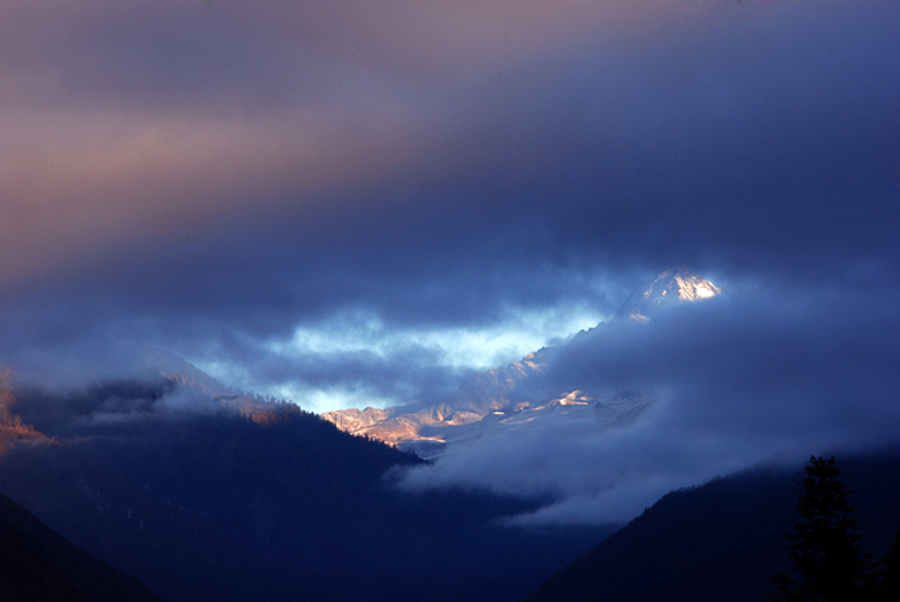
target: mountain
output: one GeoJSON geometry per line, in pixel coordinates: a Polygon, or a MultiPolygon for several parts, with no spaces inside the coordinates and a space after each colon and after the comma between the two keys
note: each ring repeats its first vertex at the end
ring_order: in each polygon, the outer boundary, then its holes
{"type": "MultiPolygon", "coordinates": [[[[777,573],[790,573],[792,564],[784,547],[788,542],[786,535],[797,521],[797,500],[803,489],[803,470],[758,469],[720,478],[702,486],[671,492],[633,521],[548,580],[526,597],[524,602],[577,602],[599,600],[611,602],[721,602],[746,602],[766,600],[766,591],[773,589],[770,578],[777,573]]],[[[837,458],[861,523],[862,547],[880,558],[890,547],[900,515],[900,449],[864,456],[837,458]]]]}
{"type": "Polygon", "coordinates": [[[23,508],[0,493],[0,601],[13,602],[162,602],[159,598],[139,582],[79,549],[54,532],[23,508]]]}
{"type": "Polygon", "coordinates": [[[644,323],[648,322],[653,314],[661,307],[666,307],[713,297],[721,294],[721,290],[709,281],[702,278],[683,265],[661,273],[650,285],[633,293],[618,311],[614,319],[619,320],[629,319],[644,323]]]}
{"type": "Polygon", "coordinates": [[[237,394],[221,395],[220,385],[190,372],[167,370],[136,380],[108,381],[68,390],[6,385],[5,427],[12,433],[0,458],[0,489],[66,538],[120,570],[133,574],[169,602],[216,600],[225,602],[309,600],[316,601],[515,600],[609,532],[599,528],[536,533],[495,526],[498,518],[535,508],[540,503],[452,490],[411,496],[392,487],[393,473],[423,461],[378,442],[340,432],[332,424],[295,406],[237,394]]]}
{"type": "MultiPolygon", "coordinates": [[[[155,350],[142,350],[136,377],[102,381],[69,389],[16,386],[10,373],[0,379],[0,489],[72,542],[119,569],[136,576],[169,602],[210,599],[226,602],[308,600],[317,601],[516,600],[612,531],[610,527],[548,529],[540,532],[501,527],[503,517],[529,512],[554,501],[546,498],[527,500],[453,489],[409,495],[392,486],[402,470],[422,464],[423,459],[383,444],[377,438],[431,457],[451,452],[492,433],[533,428],[538,421],[593,420],[600,430],[635,419],[653,400],[652,394],[630,391],[598,394],[548,377],[548,369],[561,349],[544,348],[519,361],[472,377],[453,397],[395,408],[346,412],[322,418],[290,404],[266,400],[229,389],[177,357],[155,350]]],[[[677,287],[654,283],[668,294],[691,279],[681,272],[671,276],[677,287]]]]}
{"type": "MultiPolygon", "coordinates": [[[[460,449],[468,441],[505,430],[527,428],[539,421],[585,418],[597,420],[599,430],[635,418],[654,398],[646,392],[592,392],[577,384],[552,382],[544,375],[560,348],[544,348],[508,365],[474,375],[454,394],[441,399],[384,408],[346,409],[326,413],[322,416],[345,432],[374,438],[429,459],[460,449]]],[[[615,321],[630,320],[645,323],[661,308],[708,298],[721,294],[720,288],[683,267],[678,267],[664,272],[631,295],[616,315],[615,321]]],[[[601,322],[591,333],[605,327],[601,322]]],[[[574,338],[586,335],[584,331],[574,338]]]]}
{"type": "Polygon", "coordinates": [[[476,434],[487,425],[483,421],[501,421],[509,414],[535,410],[533,399],[541,399],[551,404],[550,393],[542,379],[542,373],[550,356],[556,352],[552,349],[543,349],[509,365],[477,374],[468,380],[456,394],[435,401],[415,403],[382,409],[373,408],[342,410],[326,413],[321,416],[342,430],[358,435],[368,436],[429,458],[439,454],[448,440],[461,440],[476,434]]]}

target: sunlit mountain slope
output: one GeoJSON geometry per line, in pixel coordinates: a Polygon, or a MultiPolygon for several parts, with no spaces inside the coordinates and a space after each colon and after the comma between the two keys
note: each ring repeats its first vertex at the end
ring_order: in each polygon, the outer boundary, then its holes
{"type": "MultiPolygon", "coordinates": [[[[529,428],[529,423],[571,419],[592,419],[598,422],[599,430],[636,417],[654,397],[646,391],[595,392],[584,388],[578,382],[564,383],[546,378],[546,368],[561,348],[545,348],[528,355],[519,361],[475,375],[456,393],[439,400],[413,403],[396,407],[338,410],[322,415],[342,430],[355,434],[368,436],[416,453],[425,458],[433,458],[453,451],[474,438],[508,429],[529,428]]],[[[647,286],[637,290],[620,309],[615,319],[646,322],[661,308],[716,296],[722,290],[684,267],[678,267],[662,273],[647,286]]],[[[600,324],[591,331],[606,328],[600,324]]]]}

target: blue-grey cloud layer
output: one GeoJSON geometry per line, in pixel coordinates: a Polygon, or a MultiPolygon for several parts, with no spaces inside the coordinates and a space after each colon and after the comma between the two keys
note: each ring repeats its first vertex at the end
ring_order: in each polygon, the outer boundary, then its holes
{"type": "Polygon", "coordinates": [[[340,312],[367,312],[407,330],[495,326],[515,314],[589,304],[607,315],[645,277],[681,262],[726,280],[760,277],[771,287],[802,285],[816,291],[858,288],[875,296],[896,286],[900,147],[900,45],[894,32],[900,9],[892,2],[642,3],[446,2],[323,3],[270,1],[249,5],[226,2],[142,5],[73,2],[51,8],[33,3],[9,3],[0,10],[1,128],[0,296],[4,361],[33,371],[93,357],[106,366],[115,342],[144,342],[174,349],[198,361],[224,358],[271,381],[316,386],[348,379],[384,395],[426,396],[430,382],[448,389],[460,372],[445,363],[441,350],[404,347],[387,354],[296,358],[296,369],[267,346],[290,340],[296,327],[327,327],[340,312]]]}
{"type": "Polygon", "coordinates": [[[532,514],[511,519],[518,524],[595,523],[629,520],[665,492],[759,464],[786,462],[795,466],[810,454],[848,453],[896,444],[900,430],[900,381],[895,368],[900,360],[900,344],[896,336],[900,321],[891,299],[898,289],[893,286],[876,297],[871,290],[736,291],[731,294],[658,313],[650,323],[620,322],[577,338],[552,359],[546,377],[562,391],[579,388],[597,393],[642,390],[656,398],[635,422],[604,430],[592,419],[548,419],[485,437],[403,476],[401,484],[409,489],[464,486],[524,495],[553,493],[558,501],[532,514]]]}

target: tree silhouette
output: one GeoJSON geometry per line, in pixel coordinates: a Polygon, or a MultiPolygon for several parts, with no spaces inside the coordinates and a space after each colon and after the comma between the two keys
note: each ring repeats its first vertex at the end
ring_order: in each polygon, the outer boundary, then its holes
{"type": "Polygon", "coordinates": [[[841,473],[833,457],[828,459],[812,456],[805,470],[804,491],[799,497],[798,512],[802,520],[796,524],[793,532],[786,534],[790,541],[786,547],[793,562],[799,582],[786,575],[778,575],[772,578],[777,590],[769,595],[774,602],[856,602],[866,598],[866,571],[859,544],[859,524],[853,514],[855,508],[849,501],[850,491],[839,479],[841,473]]]}
{"type": "Polygon", "coordinates": [[[886,602],[900,602],[900,526],[895,532],[894,541],[886,556],[882,560],[880,566],[880,580],[877,585],[878,600],[886,602]]]}

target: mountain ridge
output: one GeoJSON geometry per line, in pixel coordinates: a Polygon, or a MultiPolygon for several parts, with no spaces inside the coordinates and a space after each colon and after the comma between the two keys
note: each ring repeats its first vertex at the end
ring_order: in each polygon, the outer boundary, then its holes
{"type": "Polygon", "coordinates": [[[7,496],[0,494],[0,599],[9,602],[161,602],[162,600],[137,580],[96,558],[65,539],[7,496]]]}
{"type": "Polygon", "coordinates": [[[410,494],[395,488],[390,471],[425,464],[421,459],[378,442],[341,432],[332,424],[293,404],[255,398],[219,399],[199,387],[159,375],[152,380],[101,382],[72,390],[25,388],[11,389],[10,422],[25,424],[45,438],[38,441],[15,439],[0,459],[0,486],[12,498],[67,539],[119,569],[136,576],[170,602],[214,599],[225,602],[309,600],[313,602],[400,601],[514,600],[610,530],[606,528],[538,534],[498,527],[492,521],[511,514],[533,510],[541,502],[481,492],[447,491],[410,494]],[[436,588],[446,573],[459,576],[436,588]]]}
{"type": "MultiPolygon", "coordinates": [[[[621,417],[621,406],[611,403],[623,392],[608,393],[587,391],[575,384],[561,387],[544,378],[546,369],[562,347],[545,347],[503,367],[494,368],[471,376],[456,393],[430,402],[425,401],[385,408],[344,409],[325,413],[321,416],[346,432],[374,438],[429,459],[448,453],[459,443],[504,428],[517,427],[526,422],[550,416],[556,420],[562,413],[569,417],[601,416],[614,422],[621,417]]],[[[620,308],[613,321],[646,323],[662,308],[721,295],[722,290],[682,265],[663,272],[645,286],[637,289],[620,308]]],[[[652,399],[651,395],[635,396],[634,410],[640,410],[652,399]]],[[[577,333],[571,340],[575,340],[608,325],[601,323],[589,330],[577,333]]]]}

